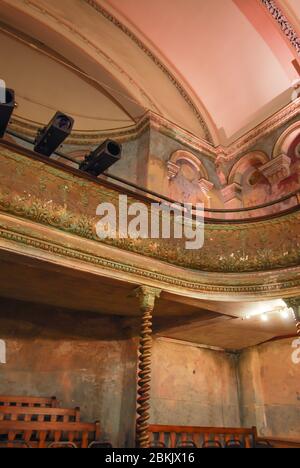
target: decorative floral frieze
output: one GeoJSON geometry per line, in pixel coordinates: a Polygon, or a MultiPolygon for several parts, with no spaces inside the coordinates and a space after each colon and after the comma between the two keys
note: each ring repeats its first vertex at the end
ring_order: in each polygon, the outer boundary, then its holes
{"type": "Polygon", "coordinates": [[[280,27],[283,32],[290,42],[292,46],[296,49],[298,55],[300,55],[300,39],[297,34],[293,27],[289,21],[278,6],[274,0],[261,0],[280,27]]]}
{"type": "MultiPolygon", "coordinates": [[[[0,212],[25,220],[31,221],[67,233],[123,250],[196,271],[236,273],[235,272],[265,271],[296,266],[300,265],[300,211],[277,218],[258,222],[214,224],[205,223],[205,240],[203,248],[199,250],[185,250],[185,239],[124,239],[120,238],[100,240],[96,233],[96,209],[99,203],[106,202],[118,203],[118,192],[111,188],[104,187],[63,170],[12,152],[2,150],[0,161],[1,184],[0,189],[0,212]]],[[[128,202],[138,201],[130,195],[128,202]]]]}

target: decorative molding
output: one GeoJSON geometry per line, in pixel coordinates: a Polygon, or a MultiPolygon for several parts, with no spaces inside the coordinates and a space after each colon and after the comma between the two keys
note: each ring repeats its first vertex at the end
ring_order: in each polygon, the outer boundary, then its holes
{"type": "Polygon", "coordinates": [[[273,152],[273,158],[275,158],[283,153],[288,153],[290,147],[293,142],[300,134],[300,121],[297,121],[291,125],[281,134],[276,143],[273,152]]]}
{"type": "Polygon", "coordinates": [[[217,159],[220,163],[232,161],[240,154],[254,146],[261,138],[265,137],[285,124],[290,120],[300,114],[300,97],[290,103],[278,112],[274,114],[252,130],[227,147],[218,146],[217,151],[217,159]]]}
{"type": "Polygon", "coordinates": [[[212,136],[206,123],[203,117],[193,102],[191,98],[186,91],[175,77],[162,62],[142,41],[119,20],[109,12],[102,6],[94,0],[84,0],[89,6],[99,13],[118,28],[138,46],[155,64],[168,78],[176,88],[177,90],[192,110],[200,124],[205,134],[205,138],[208,142],[213,143],[212,136]]]}
{"type": "MultiPolygon", "coordinates": [[[[235,159],[240,153],[245,151],[252,146],[261,138],[278,128],[300,113],[300,98],[298,98],[235,141],[227,147],[221,145],[217,147],[213,146],[211,137],[207,141],[194,135],[161,117],[154,112],[149,111],[136,125],[110,131],[80,132],[74,132],[66,143],[72,145],[94,145],[109,137],[113,137],[125,141],[131,140],[139,135],[141,131],[145,131],[145,126],[150,125],[144,120],[151,120],[150,124],[163,133],[195,150],[203,152],[214,159],[226,162],[235,159]]],[[[194,112],[198,114],[200,119],[206,125],[203,119],[195,107],[190,98],[180,84],[157,57],[124,25],[94,0],[84,0],[90,7],[94,9],[128,36],[166,73],[182,95],[194,108],[194,112]]],[[[72,24],[53,12],[46,9],[33,0],[22,0],[27,6],[37,11],[44,16],[48,16],[82,41],[95,49],[97,54],[103,55],[105,59],[111,62],[111,58],[106,56],[100,48],[83,35],[82,31],[75,28],[72,24]]],[[[286,23],[287,20],[273,0],[261,0],[277,21],[281,24],[283,30],[294,38],[295,31],[291,32],[289,27],[286,23]]],[[[14,116],[11,123],[11,129],[27,136],[34,137],[39,127],[14,116]]],[[[128,75],[128,80],[138,88],[138,92],[144,94],[146,99],[151,100],[138,85],[128,75]]],[[[121,74],[126,73],[114,61],[113,66],[119,67],[121,74]]],[[[149,101],[149,106],[157,111],[154,103],[149,101]]],[[[297,45],[300,40],[297,37],[297,45]]]]}
{"type": "Polygon", "coordinates": [[[181,164],[186,164],[192,167],[195,172],[197,173],[199,181],[202,179],[209,179],[208,173],[206,169],[200,160],[192,153],[188,151],[182,150],[177,150],[172,154],[170,159],[167,164],[168,170],[168,176],[170,180],[176,177],[179,171],[181,164]]]}
{"type": "Polygon", "coordinates": [[[273,18],[277,23],[282,31],[289,41],[290,43],[295,49],[298,55],[300,56],[300,39],[297,34],[294,28],[278,6],[274,0],[260,0],[267,9],[273,18]]]}
{"type": "Polygon", "coordinates": [[[251,168],[255,170],[256,168],[261,166],[265,164],[270,160],[268,156],[265,152],[261,151],[252,151],[247,153],[243,156],[234,164],[229,173],[228,178],[228,183],[229,185],[235,182],[235,183],[242,184],[244,174],[251,168]]]}
{"type": "Polygon", "coordinates": [[[199,181],[199,185],[202,192],[205,196],[208,196],[208,193],[214,189],[214,184],[211,182],[203,178],[202,177],[199,181]]]}
{"type": "MultiPolygon", "coordinates": [[[[66,140],[65,144],[75,146],[87,146],[96,145],[108,138],[113,138],[122,143],[138,138],[145,132],[153,129],[185,146],[191,151],[201,152],[219,165],[229,162],[235,159],[242,153],[254,146],[261,138],[265,137],[285,124],[290,120],[300,114],[300,98],[287,105],[287,106],[241,138],[227,148],[221,146],[215,147],[210,144],[203,139],[196,136],[176,125],[166,119],[151,111],[147,111],[137,124],[129,127],[109,131],[81,132],[75,132],[66,140]]],[[[21,134],[32,138],[36,136],[37,131],[39,127],[14,116],[11,121],[9,129],[21,134]]]]}
{"type": "Polygon", "coordinates": [[[181,167],[177,164],[172,162],[173,161],[168,161],[167,164],[167,168],[168,178],[169,180],[173,180],[178,175],[180,168],[181,167]]]}
{"type": "Polygon", "coordinates": [[[239,203],[242,199],[242,188],[240,184],[234,182],[221,190],[222,193],[225,205],[233,201],[238,201],[239,203]]]}
{"type": "MultiPolygon", "coordinates": [[[[300,211],[257,222],[216,224],[205,223],[205,241],[202,250],[185,250],[185,239],[108,239],[100,240],[96,232],[96,208],[100,202],[113,202],[117,207],[119,191],[106,187],[61,169],[2,148],[0,162],[1,183],[0,198],[0,212],[29,222],[34,222],[33,226],[42,225],[69,234],[95,242],[95,247],[100,244],[117,248],[122,252],[128,252],[158,261],[163,261],[167,264],[189,269],[195,273],[203,272],[214,273],[238,273],[274,271],[279,268],[290,268],[300,265],[300,211]],[[12,173],[14,178],[14,187],[10,186],[12,173]]],[[[138,200],[131,194],[128,198],[129,204],[138,200]]]]}
{"type": "Polygon", "coordinates": [[[162,290],[160,289],[155,288],[143,285],[144,286],[141,286],[135,290],[136,295],[139,299],[140,303],[140,308],[143,312],[146,309],[154,309],[155,301],[160,297],[162,290]]]}
{"type": "Polygon", "coordinates": [[[259,172],[263,173],[263,176],[267,178],[271,186],[279,183],[283,180],[290,176],[291,170],[290,171],[291,159],[287,155],[283,154],[268,162],[264,165],[258,168],[259,172]]]}
{"type": "MultiPolygon", "coordinates": [[[[188,272],[184,270],[181,277],[162,273],[160,267],[156,272],[152,269],[141,268],[133,265],[132,263],[117,262],[106,258],[84,252],[79,250],[42,239],[38,239],[12,230],[4,229],[0,226],[0,238],[18,245],[22,245],[60,257],[75,260],[106,269],[108,271],[115,271],[124,273],[127,275],[133,275],[141,281],[151,280],[157,282],[161,285],[176,287],[187,292],[191,292],[212,295],[228,294],[237,295],[251,295],[268,294],[273,296],[282,295],[286,290],[289,291],[296,289],[300,291],[300,269],[295,270],[291,279],[284,279],[285,273],[281,279],[279,272],[277,281],[274,277],[274,272],[269,272],[266,277],[262,277],[259,283],[251,284],[249,275],[249,284],[239,284],[236,277],[231,280],[230,275],[226,277],[228,282],[233,284],[212,284],[212,281],[208,283],[187,279],[188,272]]],[[[246,280],[239,275],[241,283],[246,280]]],[[[203,275],[201,277],[203,281],[203,275]]]]}
{"type": "MultiPolygon", "coordinates": [[[[214,160],[216,155],[216,149],[203,139],[195,136],[189,132],[176,125],[152,111],[147,111],[137,123],[136,125],[107,131],[75,132],[65,141],[65,145],[76,146],[87,146],[96,145],[108,138],[113,138],[117,140],[121,143],[128,142],[140,137],[142,134],[151,129],[155,130],[168,137],[192,149],[203,153],[207,156],[214,160]]],[[[9,129],[17,133],[34,139],[40,127],[15,116],[10,121],[9,129]]]]}

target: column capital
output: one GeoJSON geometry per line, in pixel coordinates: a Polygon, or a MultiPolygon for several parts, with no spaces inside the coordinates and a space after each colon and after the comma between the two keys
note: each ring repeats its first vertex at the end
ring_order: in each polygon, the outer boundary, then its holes
{"type": "Polygon", "coordinates": [[[201,178],[199,181],[199,186],[201,190],[204,194],[206,197],[208,193],[214,189],[214,184],[206,179],[205,178],[201,178]]]}
{"type": "Polygon", "coordinates": [[[290,157],[285,154],[282,154],[268,162],[259,168],[259,170],[268,180],[271,185],[272,186],[279,183],[283,180],[290,176],[290,169],[291,161],[290,157]]]}
{"type": "Polygon", "coordinates": [[[168,161],[167,163],[168,179],[170,180],[174,179],[178,175],[180,168],[181,167],[177,164],[171,161],[168,161]]]}
{"type": "Polygon", "coordinates": [[[284,301],[288,307],[292,308],[294,312],[295,316],[296,319],[300,321],[300,297],[294,297],[296,298],[292,298],[284,299],[284,301]]]}
{"type": "Polygon", "coordinates": [[[162,290],[157,288],[146,286],[140,286],[135,290],[135,294],[137,298],[138,297],[140,302],[140,306],[142,310],[149,309],[154,309],[155,301],[160,297],[162,290]]]}

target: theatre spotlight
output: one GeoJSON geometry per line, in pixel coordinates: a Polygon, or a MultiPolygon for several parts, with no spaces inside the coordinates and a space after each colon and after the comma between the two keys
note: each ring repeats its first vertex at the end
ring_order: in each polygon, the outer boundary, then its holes
{"type": "Polygon", "coordinates": [[[85,159],[80,165],[79,169],[90,174],[90,175],[97,176],[101,174],[111,166],[120,160],[122,151],[122,146],[116,142],[111,140],[107,140],[88,155],[85,159]]]}
{"type": "Polygon", "coordinates": [[[5,93],[5,102],[0,102],[0,139],[4,136],[12,114],[15,106],[15,95],[14,90],[6,88],[5,93]]]}
{"type": "Polygon", "coordinates": [[[45,156],[50,157],[52,153],[54,153],[68,136],[70,135],[74,124],[74,119],[60,112],[57,112],[48,125],[44,128],[38,131],[37,138],[36,136],[34,151],[45,156]]]}

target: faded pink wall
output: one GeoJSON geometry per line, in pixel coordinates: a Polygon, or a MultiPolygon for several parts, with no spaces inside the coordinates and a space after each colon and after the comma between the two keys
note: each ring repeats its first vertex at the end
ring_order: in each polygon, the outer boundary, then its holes
{"type": "Polygon", "coordinates": [[[153,347],[153,363],[151,401],[151,422],[154,424],[204,426],[239,427],[240,423],[236,365],[236,356],[223,352],[219,352],[171,342],[156,340],[153,347]]]}
{"type": "Polygon", "coordinates": [[[300,365],[292,362],[292,353],[296,350],[292,348],[292,338],[269,343],[243,351],[239,363],[239,372],[241,399],[241,416],[243,425],[248,426],[256,425],[261,436],[300,438],[300,365]]]}

